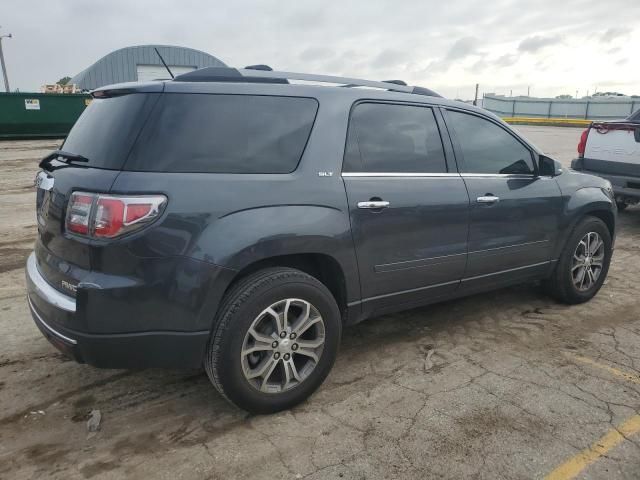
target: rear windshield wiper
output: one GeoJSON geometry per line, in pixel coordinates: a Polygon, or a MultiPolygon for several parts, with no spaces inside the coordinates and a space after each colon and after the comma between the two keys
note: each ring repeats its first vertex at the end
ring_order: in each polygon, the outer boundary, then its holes
{"type": "Polygon", "coordinates": [[[64,159],[65,163],[78,162],[86,163],[89,162],[89,159],[81,155],[68,152],[61,150],[55,150],[41,160],[39,164],[39,168],[45,168],[49,166],[51,161],[55,159],[64,159]]]}

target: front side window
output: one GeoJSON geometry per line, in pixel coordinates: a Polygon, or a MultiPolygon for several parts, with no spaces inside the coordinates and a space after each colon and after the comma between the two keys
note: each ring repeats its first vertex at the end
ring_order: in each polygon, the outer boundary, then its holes
{"type": "Polygon", "coordinates": [[[513,136],[502,128],[487,120],[477,116],[456,111],[448,111],[448,124],[454,130],[463,154],[463,173],[500,174],[534,174],[534,168],[530,150],[521,143],[513,136]]]}
{"type": "Polygon", "coordinates": [[[446,163],[442,144],[437,124],[432,110],[427,107],[404,105],[369,103],[361,103],[354,108],[350,120],[343,170],[347,172],[437,173],[447,172],[446,163]]]}

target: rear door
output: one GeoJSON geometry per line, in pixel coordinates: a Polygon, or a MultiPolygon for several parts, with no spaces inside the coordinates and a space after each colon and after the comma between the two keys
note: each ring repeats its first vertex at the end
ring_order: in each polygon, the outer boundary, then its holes
{"type": "Polygon", "coordinates": [[[462,287],[468,290],[482,290],[511,283],[517,280],[542,275],[547,271],[558,232],[562,203],[559,187],[553,178],[538,175],[533,151],[507,128],[483,116],[447,108],[445,115],[456,153],[456,158],[471,200],[469,233],[469,256],[462,287]]]}
{"type": "Polygon", "coordinates": [[[348,197],[352,230],[358,259],[364,312],[387,311],[408,304],[417,304],[448,294],[456,289],[463,274],[466,260],[469,200],[463,180],[447,158],[440,134],[442,126],[432,108],[414,105],[363,102],[355,105],[351,114],[342,174],[348,197]]]}

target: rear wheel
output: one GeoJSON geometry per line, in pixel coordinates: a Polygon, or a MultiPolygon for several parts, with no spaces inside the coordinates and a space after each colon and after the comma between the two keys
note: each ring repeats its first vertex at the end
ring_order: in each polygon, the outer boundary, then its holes
{"type": "Polygon", "coordinates": [[[270,413],[289,408],[301,402],[314,392],[327,376],[335,360],[341,335],[341,316],[334,298],[323,284],[306,273],[288,268],[272,268],[257,272],[242,280],[226,295],[216,320],[205,359],[205,370],[218,391],[235,405],[253,413],[270,413]]]}
{"type": "Polygon", "coordinates": [[[612,251],[611,236],[609,230],[602,220],[594,217],[586,217],[575,228],[562,252],[552,276],[546,286],[549,293],[561,301],[570,304],[582,303],[591,299],[600,289],[606,278],[610,264],[612,251]]]}

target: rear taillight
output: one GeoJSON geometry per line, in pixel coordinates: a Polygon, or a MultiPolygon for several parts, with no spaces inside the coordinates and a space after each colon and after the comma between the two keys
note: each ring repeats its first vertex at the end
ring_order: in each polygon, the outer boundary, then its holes
{"type": "Polygon", "coordinates": [[[76,234],[96,238],[113,238],[142,228],[160,216],[167,202],[167,198],[163,195],[128,196],[106,195],[83,192],[74,192],[69,202],[66,220],[67,231],[76,234]]]}
{"type": "Polygon", "coordinates": [[[587,140],[589,132],[589,129],[586,129],[581,135],[579,143],[577,147],[577,151],[579,155],[580,158],[583,158],[585,153],[587,140]]]}
{"type": "Polygon", "coordinates": [[[93,202],[95,196],[92,194],[86,194],[75,192],[72,195],[69,205],[66,222],[68,231],[78,234],[87,235],[89,231],[89,221],[93,202]]]}

